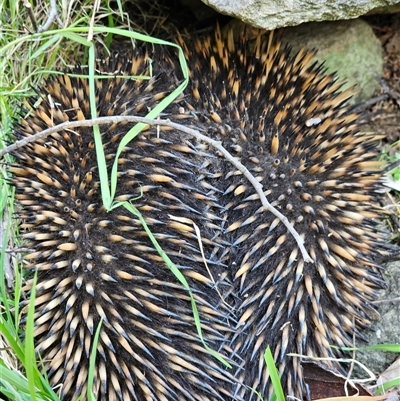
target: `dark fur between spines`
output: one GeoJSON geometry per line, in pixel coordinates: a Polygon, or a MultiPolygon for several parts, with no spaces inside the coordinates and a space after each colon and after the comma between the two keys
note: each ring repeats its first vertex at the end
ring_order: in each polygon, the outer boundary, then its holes
{"type": "MultiPolygon", "coordinates": [[[[352,91],[340,92],[341,84],[312,61],[314,55],[303,51],[292,57],[288,49],[260,34],[251,52],[244,42],[235,43],[231,33],[224,40],[218,28],[215,34],[186,43],[178,39],[186,54],[191,81],[184,94],[167,109],[164,117],[204,131],[239,159],[262,184],[268,200],[287,217],[305,241],[305,247],[316,263],[305,264],[294,239],[273,215],[264,211],[252,185],[226,160],[212,148],[183,133],[161,127],[160,132],[152,126],[132,142],[120,156],[117,199],[128,199],[140,210],[158,242],[186,277],[196,298],[206,342],[234,366],[228,371],[204,349],[194,326],[189,296],[162,261],[137,218],[121,207],[107,213],[102,206],[92,127],[60,132],[15,152],[16,163],[10,166],[20,208],[18,215],[27,245],[33,250],[25,256],[38,271],[35,341],[53,385],[63,383],[62,398],[70,401],[85,392],[92,339],[101,317],[103,321],[98,349],[94,392],[99,400],[255,400],[251,387],[267,399],[272,389],[263,359],[265,348],[271,346],[287,394],[300,397],[307,393],[299,358],[286,356],[290,353],[321,357],[336,357],[341,354],[329,345],[351,346],[354,331],[359,338],[375,312],[370,303],[384,283],[374,255],[386,256],[392,251],[378,225],[381,164],[377,161],[379,136],[359,131],[358,117],[345,105],[352,91]],[[195,225],[200,228],[202,248],[200,252],[195,225]],[[204,255],[215,282],[210,278],[203,259],[204,255]]],[[[143,76],[148,69],[148,57],[152,58],[153,77],[149,81],[117,79],[96,80],[98,115],[144,115],[181,82],[177,59],[167,49],[151,51],[146,46],[136,49],[131,63],[120,58],[97,64],[100,71],[143,76]]],[[[65,121],[90,118],[88,80],[65,75],[52,78],[37,92],[44,100],[33,112],[15,131],[18,139],[65,121]],[[49,94],[55,107],[50,107],[49,94]]],[[[133,124],[100,126],[109,171],[120,140],[133,124]]],[[[336,362],[325,363],[338,369],[336,362]]]]}

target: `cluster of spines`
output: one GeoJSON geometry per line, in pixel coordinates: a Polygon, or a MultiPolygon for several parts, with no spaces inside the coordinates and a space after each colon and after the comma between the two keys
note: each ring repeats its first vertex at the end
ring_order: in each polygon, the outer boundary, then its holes
{"type": "MultiPolygon", "coordinates": [[[[86,384],[94,334],[101,318],[102,322],[98,346],[94,390],[97,400],[168,400],[223,400],[234,379],[204,347],[195,327],[189,294],[172,274],[154,247],[139,220],[121,208],[106,212],[102,204],[92,128],[80,128],[73,131],[62,131],[32,144],[15,154],[18,164],[10,166],[18,202],[22,207],[18,216],[25,232],[22,236],[31,251],[25,256],[31,267],[39,270],[35,304],[35,341],[45,363],[50,380],[54,385],[62,383],[61,395],[65,399],[74,399],[87,393],[86,384]]],[[[155,238],[171,259],[182,271],[190,285],[199,311],[205,341],[214,349],[229,349],[224,343],[225,334],[230,330],[226,310],[204,267],[206,262],[218,277],[218,260],[212,257],[216,245],[212,239],[220,234],[218,219],[211,210],[216,198],[199,188],[194,176],[206,155],[195,141],[188,137],[184,142],[180,133],[164,131],[148,129],[135,141],[134,146],[125,148],[119,160],[119,174],[116,201],[132,200],[145,219],[155,238]],[[200,227],[201,237],[196,234],[194,226],[200,227]],[[202,242],[203,256],[199,249],[198,241],[202,242]]],[[[150,80],[129,80],[124,77],[96,80],[96,99],[99,115],[144,114],[169,93],[179,79],[174,74],[169,59],[165,58],[150,80]]],[[[17,136],[28,136],[61,122],[90,118],[88,79],[65,74],[48,81],[42,93],[43,100],[21,124],[17,136]]],[[[99,70],[110,71],[114,74],[146,75],[148,55],[139,50],[132,63],[111,62],[97,66],[99,70]]],[[[130,124],[102,126],[102,139],[109,169],[113,161],[119,140],[130,129],[130,124]]],[[[86,74],[81,68],[74,73],[86,74]]]]}
{"type": "MultiPolygon", "coordinates": [[[[288,353],[319,357],[338,356],[329,345],[351,345],[352,334],[369,325],[370,302],[383,283],[373,253],[384,254],[389,250],[375,220],[382,213],[377,200],[381,164],[375,160],[377,135],[358,131],[358,119],[345,104],[352,91],[340,92],[341,84],[312,61],[313,54],[301,51],[293,57],[269,36],[259,35],[251,53],[244,42],[236,44],[231,33],[224,40],[218,28],[215,34],[188,44],[179,39],[188,59],[191,81],[186,93],[165,111],[171,119],[205,131],[236,156],[262,184],[268,200],[286,215],[305,242],[314,264],[305,263],[295,241],[277,218],[263,209],[254,188],[230,163],[208,147],[179,132],[149,130],[126,148],[120,159],[119,188],[121,199],[132,199],[165,251],[181,268],[193,287],[208,342],[218,348],[234,366],[233,376],[204,351],[193,326],[189,295],[177,284],[136,219],[124,212],[107,213],[102,209],[91,129],[58,133],[18,154],[19,166],[12,166],[18,201],[25,207],[20,214],[25,229],[33,231],[24,235],[34,251],[26,257],[41,271],[36,308],[38,350],[51,359],[48,365],[53,382],[65,381],[64,394],[78,396],[85,387],[84,381],[92,336],[100,317],[104,320],[99,350],[96,391],[102,399],[252,399],[249,386],[267,398],[272,390],[263,358],[265,347],[271,346],[287,394],[301,397],[306,391],[299,357],[287,357],[288,353]],[[210,265],[217,284],[207,275],[205,261],[210,265]],[[151,336],[143,339],[146,327],[151,336]],[[200,252],[199,239],[206,248],[200,252]],[[201,238],[194,227],[200,227],[201,238]]],[[[163,51],[160,70],[148,82],[119,79],[97,81],[99,115],[141,114],[166,95],[179,80],[171,71],[174,63],[163,51]]],[[[44,101],[26,122],[22,122],[21,135],[30,135],[54,123],[89,117],[87,79],[64,76],[47,83],[47,92],[59,106],[54,110],[44,101]]],[[[137,52],[130,63],[117,61],[98,69],[140,75],[147,69],[145,53],[137,52]]],[[[102,133],[108,162],[114,157],[116,145],[128,126],[111,125],[102,133]]]]}
{"type": "MultiPolygon", "coordinates": [[[[341,354],[330,346],[352,346],[353,334],[362,339],[361,329],[370,326],[370,316],[376,314],[370,304],[383,284],[377,255],[387,255],[391,248],[386,243],[386,235],[379,230],[378,221],[383,212],[379,203],[382,162],[378,161],[377,143],[380,137],[372,133],[359,131],[359,118],[346,104],[353,90],[341,90],[342,83],[333,76],[325,74],[322,66],[313,62],[313,54],[303,50],[291,57],[290,50],[264,36],[258,36],[253,53],[249,55],[245,43],[235,44],[231,35],[224,41],[217,30],[215,37],[185,47],[190,60],[192,97],[187,97],[187,108],[197,110],[198,119],[192,125],[204,127],[242,162],[262,185],[269,201],[286,216],[303,239],[314,264],[305,263],[295,241],[277,218],[263,209],[254,188],[232,164],[220,160],[214,163],[214,169],[223,175],[216,186],[222,194],[220,202],[225,211],[224,240],[231,244],[221,258],[229,263],[235,297],[231,299],[238,323],[229,342],[241,359],[236,375],[240,382],[257,390],[266,397],[271,394],[271,387],[263,356],[266,347],[271,346],[287,394],[301,397],[306,391],[299,357],[287,357],[288,353],[313,357],[335,357],[341,354]]],[[[233,395],[247,399],[253,397],[243,386],[238,385],[233,395]]],[[[325,362],[338,369],[335,362],[325,362]]]]}

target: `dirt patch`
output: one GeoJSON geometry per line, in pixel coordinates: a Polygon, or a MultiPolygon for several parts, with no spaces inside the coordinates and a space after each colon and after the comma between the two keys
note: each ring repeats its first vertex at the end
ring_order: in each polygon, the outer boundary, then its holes
{"type": "MultiPolygon", "coordinates": [[[[381,42],[384,50],[384,73],[382,79],[380,79],[380,87],[375,95],[376,99],[386,95],[386,99],[378,102],[370,108],[370,124],[374,131],[385,136],[385,141],[388,145],[392,144],[400,139],[400,14],[374,16],[366,19],[373,28],[376,35],[381,42]]],[[[400,144],[391,147],[389,151],[392,155],[400,151],[400,144]]]]}

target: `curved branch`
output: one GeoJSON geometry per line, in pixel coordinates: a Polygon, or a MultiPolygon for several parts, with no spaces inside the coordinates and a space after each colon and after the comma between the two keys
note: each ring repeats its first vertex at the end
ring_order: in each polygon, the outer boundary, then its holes
{"type": "Polygon", "coordinates": [[[186,133],[200,140],[209,144],[223,154],[225,158],[239,170],[249,181],[255,189],[259,197],[264,208],[276,216],[281,221],[296,240],[305,262],[314,262],[305,249],[303,240],[291,224],[287,218],[269,203],[262,189],[262,186],[243,164],[237,160],[222,146],[221,142],[212,139],[202,134],[197,130],[185,126],[168,120],[156,119],[148,119],[143,117],[129,116],[110,116],[108,117],[100,117],[89,120],[82,120],[62,123],[56,126],[51,127],[37,134],[28,137],[16,142],[0,151],[0,157],[8,153],[19,149],[27,144],[46,137],[51,134],[62,130],[71,129],[77,127],[90,127],[95,125],[112,124],[127,122],[138,122],[150,125],[163,125],[186,133]]]}

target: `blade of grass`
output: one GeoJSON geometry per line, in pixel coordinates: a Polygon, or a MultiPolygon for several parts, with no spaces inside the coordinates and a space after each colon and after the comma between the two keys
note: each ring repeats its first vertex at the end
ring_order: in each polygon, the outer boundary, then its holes
{"type": "MultiPolygon", "coordinates": [[[[101,191],[103,204],[106,210],[110,210],[112,202],[110,192],[108,174],[105,156],[99,126],[95,125],[93,128],[97,160],[99,171],[101,191]]],[[[95,50],[94,45],[89,46],[89,86],[90,104],[91,118],[97,118],[97,113],[96,97],[95,88],[95,50]]]]}
{"type": "Polygon", "coordinates": [[[285,398],[278,371],[275,364],[270,347],[268,346],[264,354],[264,358],[274,390],[274,393],[270,401],[275,399],[278,401],[285,401],[285,398]]]}
{"type": "Polygon", "coordinates": [[[24,361],[24,365],[27,379],[28,379],[29,392],[32,398],[32,401],[36,401],[36,388],[37,382],[35,372],[36,363],[33,338],[34,340],[34,316],[36,293],[37,273],[36,271],[33,280],[28,311],[27,320],[25,331],[25,338],[24,361]]]}
{"type": "MultiPolygon", "coordinates": [[[[10,308],[10,304],[13,302],[19,302],[19,290],[16,287],[16,291],[18,298],[14,298],[14,301],[10,300],[7,293],[5,279],[5,273],[4,269],[5,265],[5,251],[7,248],[7,241],[10,236],[11,218],[8,217],[5,225],[5,229],[0,256],[0,296],[2,301],[3,311],[0,317],[0,331],[5,338],[12,349],[19,359],[23,358],[24,353],[16,331],[17,324],[14,325],[14,319],[12,314],[10,308]]],[[[5,204],[3,202],[0,217],[0,219],[4,219],[4,210],[5,204]]],[[[13,200],[13,194],[11,198],[5,197],[4,200],[8,199],[13,200]]],[[[15,319],[17,319],[16,315],[15,319]]]]}
{"type": "Polygon", "coordinates": [[[0,368],[0,378],[3,386],[7,386],[9,391],[18,389],[19,394],[23,394],[28,395],[29,391],[29,386],[27,380],[20,374],[6,367],[2,366],[0,368]]]}
{"type": "Polygon", "coordinates": [[[134,215],[138,217],[149,238],[160,255],[164,261],[171,270],[176,277],[181,283],[188,292],[190,296],[193,314],[198,335],[207,351],[228,368],[231,368],[231,366],[228,362],[224,360],[222,356],[212,349],[206,344],[204,339],[202,333],[201,325],[197,307],[194,298],[187,281],[185,277],[162,249],[161,247],[152,233],[140,212],[131,204],[127,202],[122,202],[114,206],[123,206],[134,215]]]}
{"type": "Polygon", "coordinates": [[[94,380],[95,366],[97,351],[97,347],[99,340],[100,332],[103,321],[103,318],[101,318],[97,328],[95,334],[92,345],[91,353],[90,356],[87,387],[88,389],[88,401],[96,401],[96,400],[93,394],[93,384],[94,380]]]}
{"type": "Polygon", "coordinates": [[[340,349],[344,351],[366,351],[370,350],[377,351],[384,351],[389,352],[400,353],[400,344],[377,344],[375,345],[355,348],[349,347],[338,347],[332,346],[332,348],[336,348],[340,349]]]}
{"type": "Polygon", "coordinates": [[[397,387],[400,386],[400,377],[397,377],[397,378],[390,380],[386,382],[376,390],[376,394],[382,394],[389,389],[393,387],[397,387]]]}
{"type": "Polygon", "coordinates": [[[85,38],[72,32],[65,32],[61,35],[75,42],[79,43],[84,46],[88,47],[92,46],[92,42],[90,42],[85,38]]]}
{"type": "Polygon", "coordinates": [[[2,334],[6,339],[9,345],[17,356],[19,360],[23,361],[24,359],[24,352],[22,347],[19,341],[18,336],[15,330],[15,327],[13,327],[9,320],[4,319],[3,316],[0,316],[0,330],[2,334]]]}
{"type": "Polygon", "coordinates": [[[57,41],[61,39],[61,35],[54,35],[54,36],[44,42],[29,58],[29,60],[31,60],[35,59],[41,54],[46,51],[49,47],[53,46],[57,41]]]}
{"type": "MultiPolygon", "coordinates": [[[[118,148],[113,165],[111,175],[111,198],[114,198],[117,186],[118,166],[118,161],[119,157],[125,146],[137,136],[146,125],[142,123],[137,124],[130,130],[127,133],[122,139],[118,147],[118,148]]],[[[186,80],[152,110],[146,115],[146,118],[156,118],[173,100],[179,96],[183,91],[187,85],[187,80],[186,80]]]]}
{"type": "MultiPolygon", "coordinates": [[[[146,115],[146,118],[155,118],[183,92],[187,85],[189,80],[188,69],[183,51],[180,47],[173,43],[158,40],[152,43],[167,45],[175,48],[178,50],[178,56],[184,80],[177,88],[164,99],[152,110],[146,115]]],[[[145,126],[144,124],[139,123],[134,126],[122,139],[119,145],[115,158],[111,174],[111,198],[113,199],[115,195],[117,185],[118,161],[120,155],[123,149],[128,143],[134,139],[145,126]]],[[[137,38],[135,35],[135,39],[144,40],[144,38],[149,38],[144,35],[138,33],[137,38]]]]}

